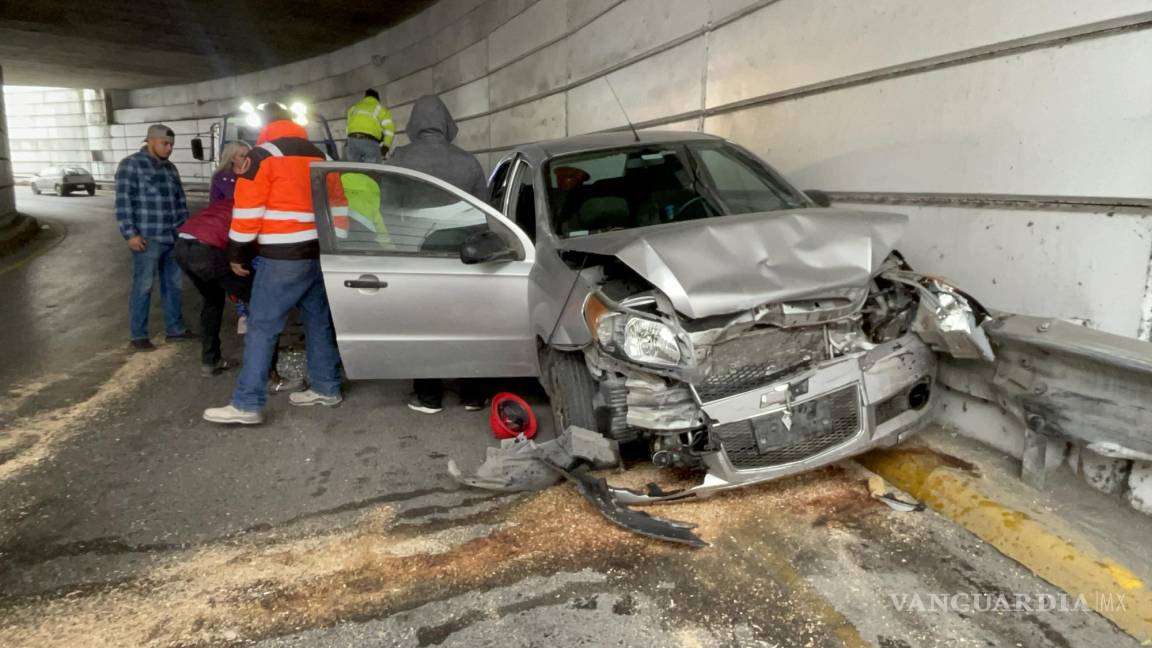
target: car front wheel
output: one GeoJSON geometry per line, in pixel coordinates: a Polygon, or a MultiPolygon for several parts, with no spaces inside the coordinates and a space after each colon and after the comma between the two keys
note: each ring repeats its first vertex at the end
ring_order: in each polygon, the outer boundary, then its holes
{"type": "Polygon", "coordinates": [[[87,188],[87,192],[89,196],[94,196],[96,192],[96,189],[94,185],[89,185],[87,188]]]}
{"type": "Polygon", "coordinates": [[[597,427],[593,399],[598,390],[597,385],[589,371],[581,353],[571,353],[552,350],[547,353],[548,368],[546,373],[553,417],[557,435],[561,434],[568,427],[573,425],[596,431],[597,427]]]}
{"type": "Polygon", "coordinates": [[[41,193],[35,183],[31,183],[30,186],[31,192],[35,195],[40,195],[41,193]]]}
{"type": "Polygon", "coordinates": [[[59,196],[63,196],[67,195],[67,192],[63,191],[62,187],[60,184],[56,184],[55,186],[54,184],[54,189],[55,193],[59,196]]]}

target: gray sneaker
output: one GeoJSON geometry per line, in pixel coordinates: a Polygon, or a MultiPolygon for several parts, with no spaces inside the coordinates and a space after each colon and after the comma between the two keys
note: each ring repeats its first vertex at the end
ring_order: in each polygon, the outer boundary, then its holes
{"type": "Polygon", "coordinates": [[[310,389],[308,390],[295,392],[289,395],[289,404],[302,407],[317,405],[322,405],[330,407],[338,405],[343,401],[342,396],[338,395],[332,396],[322,395],[310,389]]]}
{"type": "Polygon", "coordinates": [[[223,407],[205,409],[203,413],[203,419],[210,422],[222,424],[232,424],[255,425],[263,423],[264,418],[262,412],[241,410],[230,404],[223,407]]]}

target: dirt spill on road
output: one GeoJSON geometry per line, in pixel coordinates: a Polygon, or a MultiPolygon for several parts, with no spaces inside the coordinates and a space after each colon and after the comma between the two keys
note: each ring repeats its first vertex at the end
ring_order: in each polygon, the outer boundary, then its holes
{"type": "Polygon", "coordinates": [[[167,368],[177,352],[176,345],[162,345],[155,352],[134,354],[88,399],[66,408],[15,421],[0,431],[0,481],[6,480],[18,473],[52,456],[58,446],[71,436],[79,432],[96,417],[107,413],[161,370],[167,368]]]}
{"type": "MultiPolygon", "coordinates": [[[[716,549],[693,550],[643,538],[608,524],[567,484],[521,500],[501,512],[501,520],[486,519],[484,526],[463,522],[450,533],[438,532],[432,542],[418,527],[388,525],[392,510],[382,505],[350,531],[259,545],[233,542],[170,555],[165,566],[140,574],[135,580],[98,591],[8,600],[0,608],[0,646],[144,645],[155,646],[199,646],[255,639],[333,624],[342,620],[374,618],[469,591],[515,582],[529,575],[587,568],[628,570],[643,559],[678,554],[690,570],[693,563],[714,564],[716,549]]],[[[853,477],[834,468],[759,487],[725,493],[706,500],[652,507],[650,513],[697,523],[697,532],[708,542],[727,537],[733,528],[763,526],[782,515],[813,517],[830,509],[830,502],[855,499],[864,487],[853,477]]],[[[615,477],[612,482],[646,483],[659,475],[658,470],[641,468],[615,477]]]]}

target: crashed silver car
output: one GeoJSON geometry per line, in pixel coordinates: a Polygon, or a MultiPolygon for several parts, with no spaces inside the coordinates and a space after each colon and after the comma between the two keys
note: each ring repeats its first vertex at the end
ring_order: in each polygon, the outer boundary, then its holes
{"type": "MultiPolygon", "coordinates": [[[[894,250],[907,219],[898,214],[831,209],[791,185],[767,164],[734,143],[700,133],[652,132],[582,136],[521,146],[494,167],[488,204],[428,175],[385,165],[334,162],[314,164],[312,171],[324,275],[346,373],[351,379],[539,376],[552,400],[558,430],[583,427],[616,441],[647,440],[656,465],[700,467],[708,473],[702,484],[675,496],[702,494],[812,469],[908,437],[931,416],[936,376],[936,349],[963,358],[992,358],[977,305],[946,283],[914,274],[894,250]]],[[[660,499],[658,494],[635,494],[631,501],[660,499]]]]}

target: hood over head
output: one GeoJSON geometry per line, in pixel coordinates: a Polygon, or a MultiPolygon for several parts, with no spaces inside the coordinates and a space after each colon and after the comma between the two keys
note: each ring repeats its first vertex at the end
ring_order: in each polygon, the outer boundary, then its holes
{"type": "Polygon", "coordinates": [[[406,133],[412,142],[422,137],[439,136],[450,142],[454,140],[458,132],[456,122],[445,105],[439,97],[434,95],[425,95],[416,100],[406,128],[406,133]]]}
{"type": "Polygon", "coordinates": [[[815,208],[734,215],[616,231],[560,241],[560,249],[615,256],[667,295],[677,310],[691,319],[748,310],[764,304],[825,296],[831,289],[865,285],[878,271],[902,235],[908,217],[899,214],[815,208]]]}

